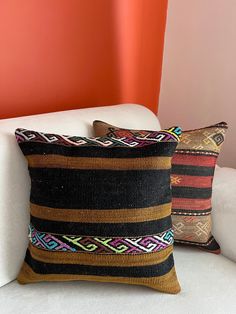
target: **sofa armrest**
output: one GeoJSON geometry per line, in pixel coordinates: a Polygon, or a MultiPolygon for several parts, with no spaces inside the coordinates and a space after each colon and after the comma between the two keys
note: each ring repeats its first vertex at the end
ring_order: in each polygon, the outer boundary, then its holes
{"type": "Polygon", "coordinates": [[[229,168],[223,167],[225,168],[216,167],[213,185],[212,208],[212,231],[216,239],[221,247],[222,254],[232,260],[236,262],[236,196],[236,169],[229,168]]]}

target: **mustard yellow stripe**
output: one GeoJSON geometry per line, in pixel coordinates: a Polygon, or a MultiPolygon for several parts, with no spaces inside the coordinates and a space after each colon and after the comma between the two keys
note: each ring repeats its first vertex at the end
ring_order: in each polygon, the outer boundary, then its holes
{"type": "Polygon", "coordinates": [[[151,169],[170,169],[171,165],[171,157],[156,157],[134,158],[99,158],[77,157],[71,157],[52,154],[47,155],[30,155],[26,156],[30,167],[58,168],[79,169],[103,169],[118,170],[151,169]]]}
{"type": "Polygon", "coordinates": [[[181,290],[174,267],[166,274],[162,276],[156,277],[145,278],[121,277],[99,276],[79,275],[72,275],[56,274],[44,275],[35,273],[28,265],[24,262],[20,272],[17,278],[17,280],[20,284],[24,284],[37,282],[48,281],[74,281],[76,280],[87,281],[106,282],[121,283],[137,285],[142,285],[147,286],[156,290],[167,293],[176,294],[181,290]]]}
{"type": "Polygon", "coordinates": [[[155,220],[167,217],[171,214],[171,203],[169,203],[151,207],[134,209],[104,210],[73,209],[67,209],[53,208],[41,206],[32,203],[30,204],[31,214],[35,217],[43,219],[50,220],[70,222],[80,222],[97,223],[101,222],[106,223],[121,223],[138,222],[155,220]]]}

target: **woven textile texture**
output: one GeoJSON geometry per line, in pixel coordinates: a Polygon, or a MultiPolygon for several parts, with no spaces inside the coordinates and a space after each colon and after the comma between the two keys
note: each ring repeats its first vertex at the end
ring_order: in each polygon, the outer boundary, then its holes
{"type": "Polygon", "coordinates": [[[157,290],[169,293],[178,293],[180,289],[175,270],[173,255],[173,234],[171,218],[171,200],[170,177],[171,160],[181,133],[180,128],[175,127],[157,132],[153,138],[140,139],[132,137],[119,139],[106,137],[90,138],[42,133],[23,129],[16,129],[16,139],[28,162],[31,181],[29,243],[24,262],[17,279],[21,284],[42,281],[85,280],[134,284],[147,286],[157,290]]]}
{"type": "MultiPolygon", "coordinates": [[[[172,187],[172,217],[175,243],[195,246],[213,253],[219,254],[221,249],[211,233],[211,213],[212,207],[211,203],[212,189],[212,184],[216,161],[225,137],[225,133],[227,129],[227,124],[222,122],[211,126],[194,130],[184,131],[172,159],[171,181],[172,187]]],[[[152,137],[153,131],[139,130],[131,130],[123,129],[110,125],[105,122],[96,120],[93,124],[96,136],[105,136],[119,138],[135,136],[141,140],[147,137],[152,137]]]]}

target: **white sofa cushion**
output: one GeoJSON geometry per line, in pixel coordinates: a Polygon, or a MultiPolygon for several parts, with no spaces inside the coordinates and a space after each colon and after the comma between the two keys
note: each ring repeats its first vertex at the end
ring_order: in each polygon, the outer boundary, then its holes
{"type": "Polygon", "coordinates": [[[223,167],[224,168],[216,167],[213,185],[212,207],[213,209],[212,214],[213,228],[212,228],[214,236],[220,245],[222,254],[232,260],[236,262],[236,169],[229,168],[223,167]]]}
{"type": "Polygon", "coordinates": [[[93,120],[98,119],[109,121],[111,123],[118,124],[124,127],[142,128],[159,130],[160,126],[157,118],[151,111],[140,105],[129,104],[122,105],[84,109],[30,116],[10,119],[0,120],[0,202],[0,236],[2,240],[0,248],[0,286],[1,286],[16,278],[19,269],[23,260],[28,241],[27,236],[27,227],[29,220],[29,213],[27,210],[29,203],[30,182],[27,167],[26,161],[16,142],[14,134],[15,129],[19,127],[36,130],[44,132],[53,132],[61,134],[77,134],[83,136],[92,136],[92,124],[93,120]]]}
{"type": "Polygon", "coordinates": [[[236,264],[221,255],[216,255],[204,252],[196,249],[189,248],[175,247],[175,261],[177,268],[177,273],[181,282],[182,290],[179,295],[171,295],[160,293],[145,287],[120,284],[85,282],[80,281],[63,283],[39,283],[22,286],[15,281],[1,288],[0,289],[0,295],[1,313],[6,314],[18,313],[25,314],[55,314],[67,314],[71,313],[92,314],[194,314],[236,314],[236,264]]]}

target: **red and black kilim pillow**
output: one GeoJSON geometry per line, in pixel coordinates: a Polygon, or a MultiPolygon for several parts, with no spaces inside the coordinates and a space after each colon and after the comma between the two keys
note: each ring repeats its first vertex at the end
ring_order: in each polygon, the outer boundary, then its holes
{"type": "MultiPolygon", "coordinates": [[[[172,192],[172,217],[175,241],[177,243],[196,246],[214,253],[220,253],[220,248],[218,244],[211,233],[211,213],[212,207],[211,203],[212,189],[212,184],[216,162],[221,146],[224,141],[227,124],[222,122],[211,126],[194,130],[184,131],[172,159],[172,170],[171,174],[172,192]]],[[[134,136],[141,139],[145,139],[152,136],[155,131],[121,129],[101,121],[94,121],[95,136],[104,136],[122,138],[126,136],[134,136]]]]}

